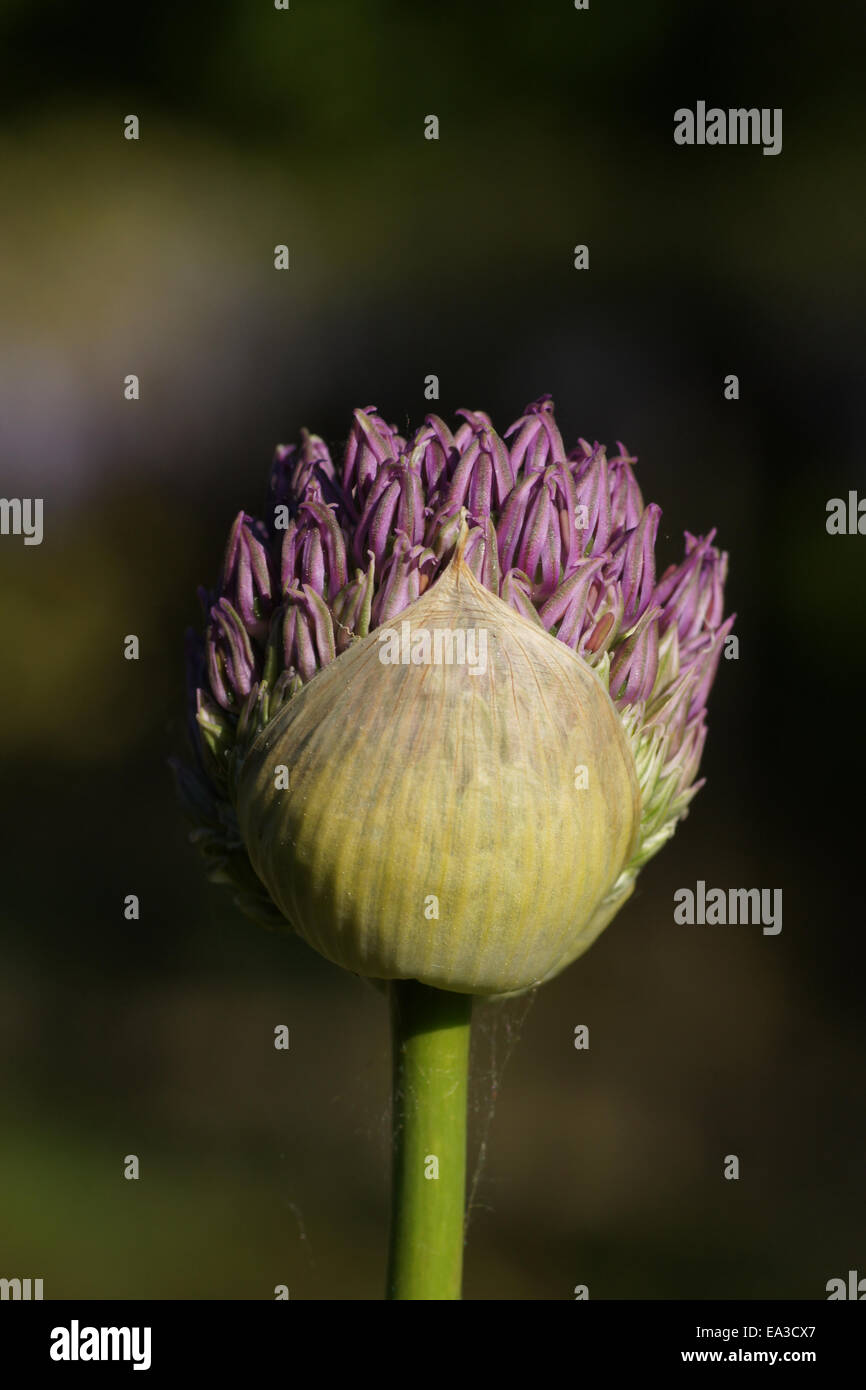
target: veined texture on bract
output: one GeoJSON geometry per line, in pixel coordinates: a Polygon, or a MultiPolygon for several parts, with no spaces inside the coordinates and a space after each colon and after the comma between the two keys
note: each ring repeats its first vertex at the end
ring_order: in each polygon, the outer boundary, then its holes
{"type": "Polygon", "coordinates": [[[632,749],[603,682],[580,657],[482,587],[462,560],[461,545],[442,577],[391,624],[378,628],[327,666],[272,719],[247,754],[239,780],[239,826],[254,868],[285,916],[316,951],[351,971],[377,978],[410,978],[458,992],[504,994],[531,988],[572,958],[634,849],[639,827],[640,797],[632,749]],[[403,659],[388,660],[390,639],[403,659]],[[457,632],[467,635],[455,654],[457,632]]]}

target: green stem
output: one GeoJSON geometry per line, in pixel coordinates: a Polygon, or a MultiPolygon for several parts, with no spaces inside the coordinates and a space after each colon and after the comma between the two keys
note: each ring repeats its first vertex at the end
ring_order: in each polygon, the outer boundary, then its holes
{"type": "Polygon", "coordinates": [[[392,1206],[387,1295],[392,1300],[455,1300],[461,1297],[465,1191],[467,1094],[472,996],[439,990],[413,981],[392,981],[389,986],[393,1049],[393,1151],[392,1206]]]}

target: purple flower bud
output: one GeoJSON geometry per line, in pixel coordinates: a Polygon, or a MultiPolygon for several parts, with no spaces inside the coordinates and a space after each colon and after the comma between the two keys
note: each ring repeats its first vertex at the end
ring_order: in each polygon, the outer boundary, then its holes
{"type": "Polygon", "coordinates": [[[267,634],[271,609],[272,588],[268,552],[260,536],[262,525],[241,511],[236,519],[231,531],[225,555],[220,587],[222,595],[227,597],[239,614],[249,635],[263,641],[267,634]]]}
{"type": "Polygon", "coordinates": [[[441,477],[446,472],[455,450],[454,436],[445,423],[437,415],[427,415],[425,424],[417,432],[411,446],[411,457],[420,471],[423,487],[428,497],[438,485],[441,477]]]}
{"type": "Polygon", "coordinates": [[[392,553],[383,568],[372,607],[372,626],[376,627],[389,621],[419,597],[428,587],[431,575],[436,565],[436,558],[432,551],[419,544],[413,545],[404,533],[397,536],[392,553]]]}
{"type": "Polygon", "coordinates": [[[574,650],[592,615],[589,602],[591,588],[599,573],[603,563],[600,557],[580,561],[571,575],[539,609],[539,616],[544,626],[550,631],[555,631],[555,635],[568,646],[574,650]]]}
{"type": "Polygon", "coordinates": [[[645,510],[636,527],[624,537],[624,560],[621,580],[624,606],[623,619],[627,626],[633,625],[645,610],[650,602],[655,584],[655,544],[661,510],[656,504],[650,504],[645,510]]]}
{"type": "Polygon", "coordinates": [[[611,664],[609,685],[611,696],[617,704],[622,706],[648,700],[654,687],[658,668],[659,643],[658,617],[661,610],[655,607],[646,612],[637,627],[618,648],[611,664]]]}
{"type": "Polygon", "coordinates": [[[345,586],[348,576],[345,538],[336,517],[334,508],[320,501],[307,501],[300,505],[297,522],[290,523],[284,537],[281,561],[281,587],[283,593],[297,583],[308,584],[324,597],[331,599],[345,586]]]}
{"type": "Polygon", "coordinates": [[[462,509],[451,512],[445,508],[429,520],[425,537],[425,542],[440,562],[452,553],[460,533],[462,522],[462,509]]]}
{"type": "Polygon", "coordinates": [[[605,551],[609,542],[612,530],[610,483],[605,450],[597,444],[589,456],[573,470],[578,503],[587,509],[588,523],[585,529],[577,529],[583,554],[599,555],[605,551]]]}
{"type": "Polygon", "coordinates": [[[516,485],[505,505],[497,529],[497,534],[501,565],[505,571],[516,566],[515,558],[526,518],[528,505],[532,496],[538,489],[538,476],[532,475],[516,485]]]}
{"type": "Polygon", "coordinates": [[[397,459],[403,450],[404,442],[394,429],[385,424],[373,406],[354,411],[354,424],[347,443],[343,463],[342,485],[346,494],[365,498],[382,465],[397,459]]]}
{"type": "Polygon", "coordinates": [[[727,571],[727,555],[719,553],[711,544],[716,534],[714,530],[705,538],[695,537],[686,532],[686,556],[678,566],[670,566],[657,585],[654,600],[664,606],[664,629],[676,622],[681,639],[688,640],[707,628],[717,627],[722,617],[723,589],[727,571]]]}
{"type": "Polygon", "coordinates": [[[539,613],[532,600],[532,586],[527,576],[517,569],[511,569],[504,577],[501,588],[501,599],[526,619],[542,625],[539,613]]]}
{"type": "Polygon", "coordinates": [[[619,454],[608,459],[611,501],[611,519],[614,532],[631,530],[637,525],[644,508],[642,496],[631,466],[638,460],[629,455],[622,443],[618,441],[619,454]]]}
{"type": "Polygon", "coordinates": [[[515,560],[516,566],[535,581],[539,565],[542,570],[542,577],[538,593],[551,593],[559,577],[558,555],[560,536],[558,517],[553,507],[546,475],[536,474],[539,484],[528,507],[515,560]]]}
{"type": "Polygon", "coordinates": [[[346,649],[354,639],[366,637],[370,629],[375,573],[375,561],[371,554],[366,573],[358,570],[354,579],[343,588],[331,606],[333,617],[337,653],[346,649]]]}
{"type": "Polygon", "coordinates": [[[237,708],[246,697],[257,674],[257,659],[241,616],[224,596],[211,609],[212,622],[208,629],[206,644],[207,664],[211,687],[217,702],[225,709],[237,708]]]}
{"type": "Polygon", "coordinates": [[[308,584],[289,590],[283,624],[283,650],[285,667],[296,671],[305,683],[336,656],[336,648],[332,617],[323,599],[308,584]]]}
{"type": "Polygon", "coordinates": [[[551,464],[566,461],[566,455],[562,439],[553,417],[553,400],[548,394],[528,406],[524,415],[505,432],[505,439],[516,433],[518,437],[510,447],[512,465],[516,479],[521,472],[530,473],[542,471],[551,464]]]}
{"type": "Polygon", "coordinates": [[[450,509],[466,506],[471,520],[483,522],[491,515],[491,508],[499,509],[513,488],[513,468],[506,445],[493,428],[489,418],[481,412],[461,411],[468,422],[458,430],[455,441],[460,455],[445,500],[446,506],[450,509]]]}
{"type": "Polygon", "coordinates": [[[478,580],[495,594],[500,595],[500,577],[498,551],[492,519],[488,516],[484,524],[470,528],[464,551],[464,561],[478,580]]]}
{"type": "Polygon", "coordinates": [[[601,580],[591,591],[588,608],[589,620],[584,622],[584,632],[577,647],[578,654],[590,660],[604,654],[622,639],[623,623],[623,594],[619,584],[601,580]]]}
{"type": "Polygon", "coordinates": [[[465,422],[459,426],[454,435],[454,441],[458,451],[462,455],[475,434],[486,429],[492,430],[493,426],[491,418],[486,412],[460,409],[456,412],[465,422]]]}
{"type": "Polygon", "coordinates": [[[305,498],[321,498],[323,487],[333,487],[336,482],[336,474],[327,446],[321,438],[302,429],[300,446],[279,446],[274,458],[269,489],[269,514],[268,523],[272,535],[275,511],[278,506],[287,506],[291,515],[295,515],[298,506],[305,498]]]}

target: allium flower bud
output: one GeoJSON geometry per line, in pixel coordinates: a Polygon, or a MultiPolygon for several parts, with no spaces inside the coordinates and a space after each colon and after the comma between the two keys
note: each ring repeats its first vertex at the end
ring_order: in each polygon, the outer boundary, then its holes
{"type": "Polygon", "coordinates": [[[312,681],[272,719],[247,754],[239,780],[238,823],[253,866],[287,919],[322,954],[356,973],[379,978],[409,978],[461,992],[486,994],[518,991],[556,971],[563,956],[573,951],[576,930],[592,933],[594,915],[635,849],[640,806],[634,759],[625,731],[603,684],[587,664],[478,583],[459,551],[428,593],[402,610],[399,625],[372,631],[312,681]],[[563,845],[574,846],[575,855],[563,873],[563,845]],[[280,789],[279,767],[289,773],[280,789]]]}
{"type": "Polygon", "coordinates": [[[644,504],[625,447],[612,457],[583,439],[567,454],[548,398],[542,398],[500,437],[483,411],[465,411],[455,432],[434,415],[407,442],[371,408],[357,411],[340,467],[315,435],[276,452],[265,519],[239,514],[231,533],[218,592],[205,596],[205,638],[192,640],[188,664],[195,768],[178,768],[179,790],[215,877],[233,885],[243,910],[269,925],[290,926],[329,959],[373,979],[413,979],[451,991],[492,995],[517,993],[552,977],[586,949],[630,895],[639,869],[670,837],[701,783],[696,780],[706,733],[706,701],[733,618],[722,618],[727,559],[708,537],[686,536],[685,557],[656,580],[655,551],[661,508],[644,504]]]}

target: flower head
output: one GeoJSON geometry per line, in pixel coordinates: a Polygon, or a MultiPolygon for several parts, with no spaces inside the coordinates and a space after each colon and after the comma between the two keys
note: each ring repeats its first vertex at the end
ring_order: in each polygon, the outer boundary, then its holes
{"type": "MultiPolygon", "coordinates": [[[[340,698],[344,722],[356,708],[335,677],[354,647],[405,614],[428,612],[420,600],[459,582],[460,566],[472,576],[472,600],[488,617],[504,662],[512,640],[524,651],[527,623],[574,654],[564,662],[576,693],[588,678],[599,719],[606,728],[604,705],[615,710],[617,751],[601,760],[623,763],[606,795],[634,796],[633,834],[624,825],[615,868],[608,861],[591,905],[543,967],[531,960],[516,985],[514,972],[452,979],[428,972],[428,982],[492,993],[521,988],[554,974],[587,947],[631,893],[637,872],[673,833],[700,785],[697,775],[706,733],[706,702],[733,619],[722,616],[727,559],[707,537],[686,536],[684,558],[657,578],[654,549],[662,510],[643,503],[630,456],[621,443],[614,454],[582,439],[567,452],[546,396],[499,436],[486,413],[464,410],[455,431],[434,414],[406,441],[371,408],[356,411],[341,463],[335,463],[322,439],[303,431],[300,444],[277,449],[264,517],[239,514],[231,530],[217,590],[202,594],[206,630],[188,640],[189,711],[195,766],[176,768],[181,793],[214,876],[234,885],[240,905],[258,920],[285,925],[287,915],[305,917],[294,888],[283,890],[282,869],[265,859],[250,837],[277,833],[249,810],[250,785],[263,786],[248,770],[273,743],[266,731],[315,723],[310,702],[340,698]],[[336,661],[334,681],[316,681],[336,661]],[[523,621],[511,632],[506,608],[523,621]],[[292,714],[283,712],[311,686],[292,714]]],[[[541,640],[537,702],[556,684],[562,660],[541,640]]],[[[374,972],[413,975],[413,955],[400,949],[391,967],[373,952],[374,972]]],[[[279,853],[289,858],[299,836],[282,825],[279,853]]],[[[459,714],[467,704],[450,675],[445,682],[459,714]]],[[[563,875],[580,846],[560,846],[563,875]]],[[[315,883],[310,888],[319,915],[331,911],[315,883]]],[[[309,868],[292,861],[287,871],[294,885],[309,868]]],[[[355,955],[313,942],[334,958],[355,961],[355,955]]],[[[291,923],[312,941],[314,929],[297,920],[291,923]]],[[[531,860],[531,822],[522,831],[531,860]]]]}

